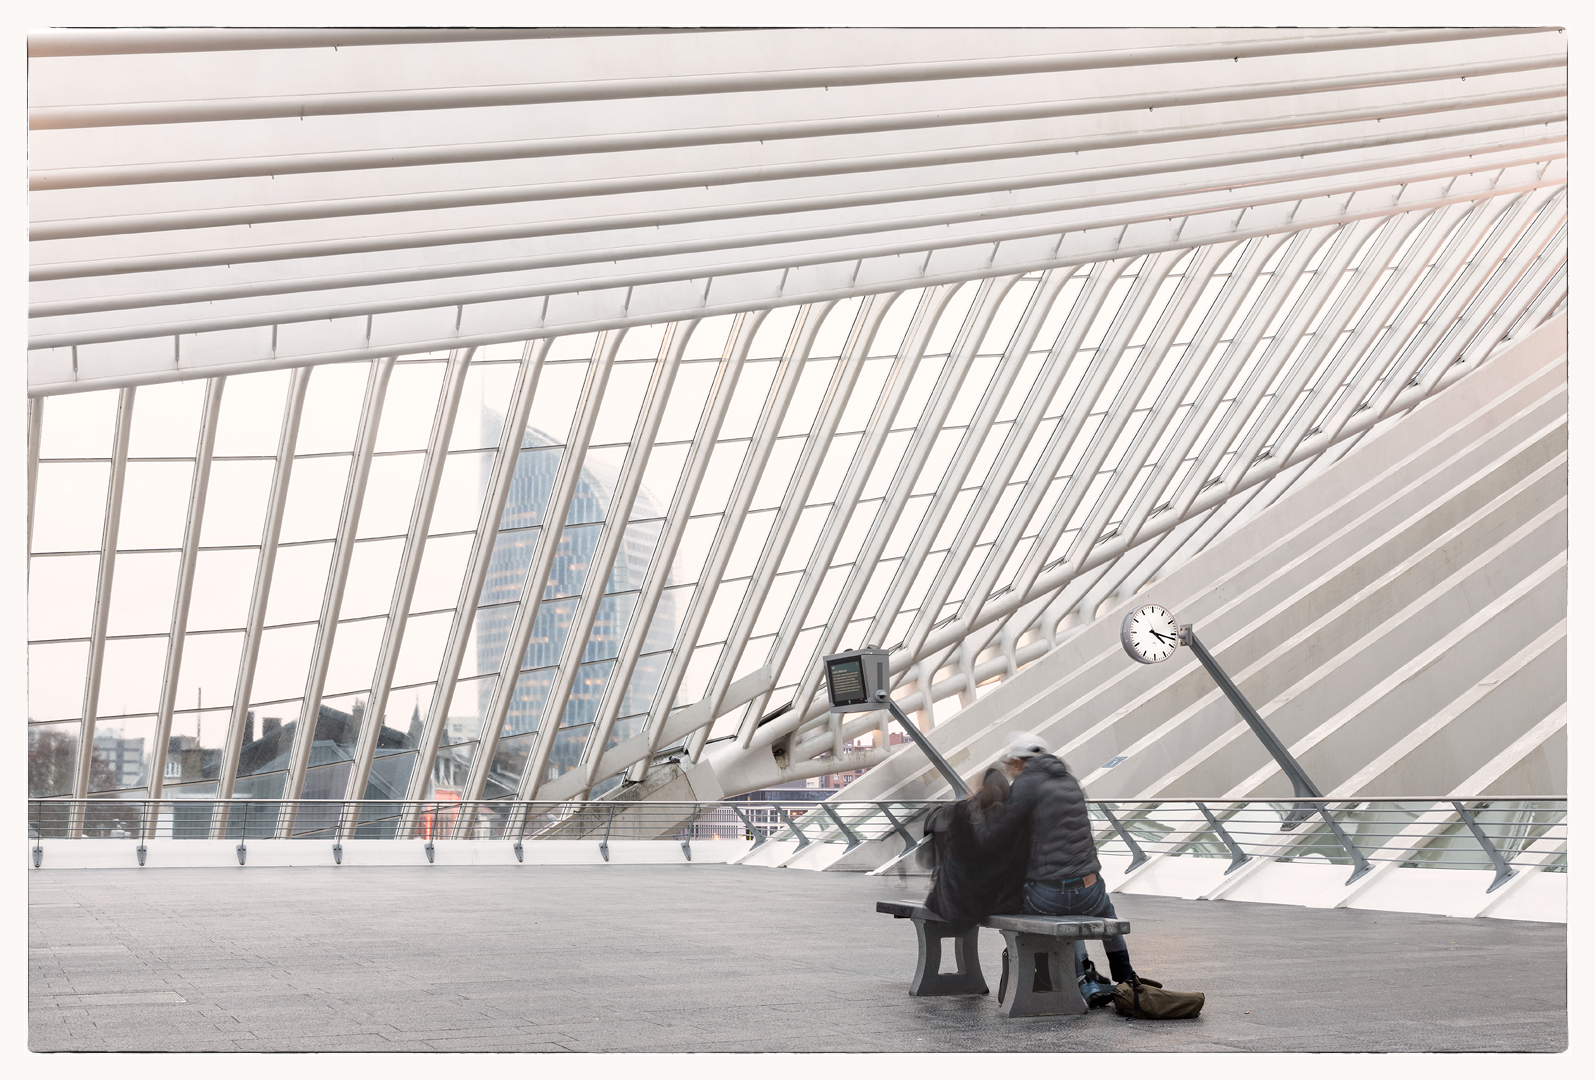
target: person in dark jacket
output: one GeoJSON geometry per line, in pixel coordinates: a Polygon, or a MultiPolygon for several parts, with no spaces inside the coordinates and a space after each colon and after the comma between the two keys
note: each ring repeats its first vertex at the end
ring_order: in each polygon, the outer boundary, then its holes
{"type": "Polygon", "coordinates": [[[967,799],[940,807],[928,818],[924,833],[931,837],[935,867],[932,887],[924,905],[948,924],[961,929],[994,914],[1020,913],[1030,843],[1024,828],[1005,828],[1010,785],[1002,769],[990,768],[986,773],[981,787],[967,799]]]}
{"type": "MultiPolygon", "coordinates": [[[[1028,826],[1030,835],[1028,866],[1024,886],[1023,913],[1118,918],[1102,877],[1083,791],[1063,761],[1049,752],[1045,742],[1027,731],[1012,734],[999,760],[1013,781],[1006,819],[1012,828],[1028,826]]],[[[1113,982],[1128,981],[1134,973],[1123,935],[1114,935],[1103,940],[1113,982]]],[[[1079,976],[1085,959],[1077,943],[1076,968],[1079,976]]]]}

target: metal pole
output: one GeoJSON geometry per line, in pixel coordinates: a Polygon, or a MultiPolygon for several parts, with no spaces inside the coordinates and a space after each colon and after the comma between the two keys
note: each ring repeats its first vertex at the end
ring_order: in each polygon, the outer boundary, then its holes
{"type": "Polygon", "coordinates": [[[1316,786],[1232,680],[1200,641],[1191,625],[1180,626],[1180,641],[1187,645],[1266,748],[1292,783],[1295,798],[1322,797],[1322,793],[1316,786]]]}
{"type": "Polygon", "coordinates": [[[820,805],[845,837],[847,842],[847,850],[851,850],[861,844],[861,840],[842,820],[830,803],[825,802],[820,805]]]}
{"type": "Polygon", "coordinates": [[[1461,801],[1452,801],[1451,804],[1490,858],[1496,870],[1496,876],[1485,892],[1492,893],[1517,873],[1503,857],[1461,801]]]}
{"type": "Polygon", "coordinates": [[[808,845],[811,841],[803,834],[798,826],[783,806],[776,804],[776,811],[783,822],[797,838],[799,849],[808,845]]]}
{"type": "Polygon", "coordinates": [[[1124,827],[1110,809],[1104,804],[1098,804],[1102,812],[1133,854],[1127,871],[1132,871],[1149,858],[1133,837],[1124,827]]]}
{"type": "Polygon", "coordinates": [[[888,698],[884,706],[904,729],[917,746],[921,749],[951,786],[956,796],[961,799],[968,797],[969,791],[961,778],[919,728],[913,724],[892,699],[888,698]]]}
{"type": "Polygon", "coordinates": [[[1231,865],[1225,871],[1226,876],[1245,863],[1251,858],[1232,838],[1209,808],[1203,802],[1196,802],[1197,806],[1202,812],[1217,835],[1231,853],[1232,857],[1231,865]]]}

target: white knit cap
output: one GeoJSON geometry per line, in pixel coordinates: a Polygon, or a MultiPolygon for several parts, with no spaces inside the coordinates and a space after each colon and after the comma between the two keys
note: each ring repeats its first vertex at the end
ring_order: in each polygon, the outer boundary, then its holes
{"type": "Polygon", "coordinates": [[[1021,731],[1009,734],[1007,744],[1002,754],[1002,760],[1017,759],[1025,759],[1050,752],[1044,741],[1032,733],[1021,731]]]}

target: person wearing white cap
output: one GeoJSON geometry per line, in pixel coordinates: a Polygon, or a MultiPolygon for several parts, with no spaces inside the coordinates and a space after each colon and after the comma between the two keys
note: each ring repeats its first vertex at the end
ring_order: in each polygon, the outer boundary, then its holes
{"type": "MultiPolygon", "coordinates": [[[[1046,742],[1029,731],[1011,732],[999,761],[1013,780],[1007,818],[1014,828],[1029,827],[1031,839],[1024,894],[1024,913],[1118,918],[1103,881],[1083,790],[1062,760],[1050,753],[1046,742]]],[[[1103,939],[1113,982],[1128,981],[1134,973],[1123,935],[1103,939]]]]}

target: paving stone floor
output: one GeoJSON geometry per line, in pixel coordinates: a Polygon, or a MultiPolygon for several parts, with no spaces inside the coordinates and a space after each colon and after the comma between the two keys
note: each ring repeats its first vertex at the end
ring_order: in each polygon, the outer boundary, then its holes
{"type": "MultiPolygon", "coordinates": [[[[920,898],[925,881],[707,865],[548,867],[264,868],[33,871],[30,875],[30,1048],[35,1051],[742,1051],[1561,1051],[1567,1047],[1565,927],[1555,925],[1127,896],[1115,897],[1138,970],[1175,988],[1205,991],[1205,1014],[1192,1022],[1126,1022],[1106,1008],[1081,1017],[1004,1020],[991,997],[912,999],[906,993],[916,953],[911,925],[873,912],[877,899],[920,898]]],[[[982,965],[994,987],[1001,937],[982,934],[982,965]]]]}

